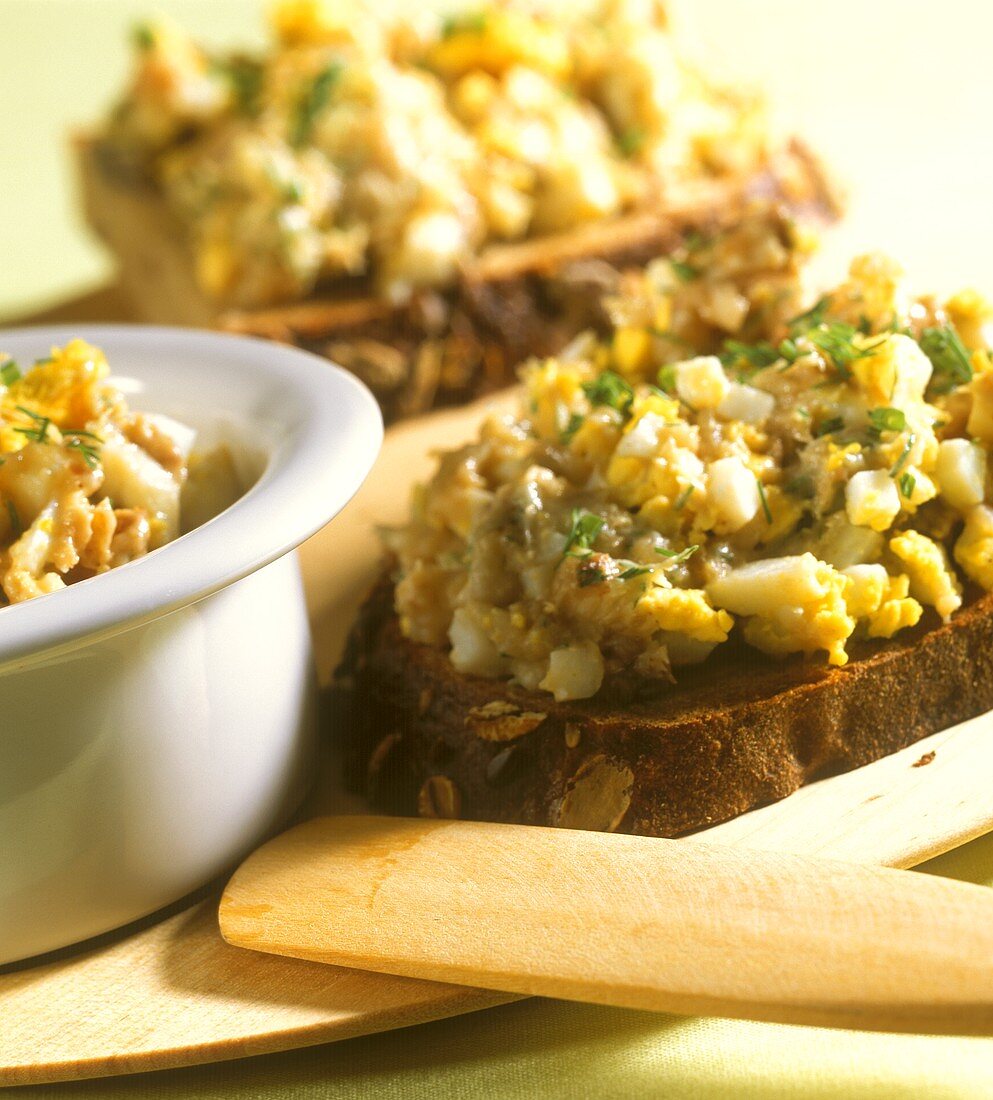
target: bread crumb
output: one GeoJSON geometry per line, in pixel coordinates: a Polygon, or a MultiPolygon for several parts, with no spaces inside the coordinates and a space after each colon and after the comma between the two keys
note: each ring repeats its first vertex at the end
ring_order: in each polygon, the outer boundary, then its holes
{"type": "Polygon", "coordinates": [[[912,766],[916,768],[928,765],[934,760],[936,754],[935,751],[929,751],[920,757],[912,766]]]}

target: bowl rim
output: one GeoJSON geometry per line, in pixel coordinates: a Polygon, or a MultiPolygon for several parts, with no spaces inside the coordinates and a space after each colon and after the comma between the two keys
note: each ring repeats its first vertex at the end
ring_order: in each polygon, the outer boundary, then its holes
{"type": "Polygon", "coordinates": [[[357,491],[377,458],[384,433],[380,407],[363,383],[335,363],[304,350],[253,337],[168,326],[79,323],[0,329],[0,349],[29,360],[23,349],[37,344],[39,358],[52,346],[79,337],[105,350],[112,375],[127,376],[129,368],[115,369],[115,356],[128,354],[142,364],[134,373],[155,378],[156,357],[208,356],[243,385],[254,385],[260,397],[278,392],[286,409],[279,443],[272,448],[259,480],[221,514],[143,557],[102,574],[24,602],[0,608],[0,673],[58,657],[86,641],[110,636],[199,601],[289,553],[333,518],[357,491]]]}

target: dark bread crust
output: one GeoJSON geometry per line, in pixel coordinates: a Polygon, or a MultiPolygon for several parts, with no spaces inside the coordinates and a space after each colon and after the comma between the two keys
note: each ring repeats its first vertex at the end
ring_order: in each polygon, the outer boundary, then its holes
{"type": "Polygon", "coordinates": [[[599,325],[604,284],[624,269],[670,253],[691,232],[710,232],[736,223],[755,199],[780,203],[790,214],[822,222],[836,220],[842,206],[837,192],[817,158],[798,140],[775,153],[761,171],[751,176],[704,184],[665,206],[601,221],[567,233],[488,248],[463,270],[456,285],[444,293],[424,293],[396,307],[372,295],[362,279],[343,279],[302,301],[269,308],[238,311],[208,300],[198,287],[184,233],[157,190],[98,141],[80,139],[76,148],[87,219],[120,260],[123,284],[141,320],[207,326],[293,344],[324,355],[356,373],[374,392],[389,422],[437,407],[462,403],[511,383],[519,363],[529,356],[553,354],[582,329],[599,325]]]}
{"type": "MultiPolygon", "coordinates": [[[[933,618],[896,640],[854,647],[849,665],[840,669],[800,658],[777,662],[732,643],[702,665],[680,671],[678,683],[644,695],[619,689],[588,701],[557,704],[547,695],[457,673],[443,653],[402,637],[392,604],[392,586],[384,579],[365,604],[346,665],[358,704],[349,726],[348,779],[353,789],[363,789],[377,805],[395,812],[416,812],[420,787],[433,777],[445,777],[454,785],[457,816],[507,822],[609,828],[646,835],[673,836],[712,825],[789,794],[811,779],[864,765],[928,735],[993,708],[993,595],[979,594],[946,625],[933,618]],[[510,741],[480,737],[479,708],[495,701],[507,705],[498,709],[532,715],[519,728],[535,727],[510,741]]],[[[431,812],[431,797],[420,808],[431,812]]]]}

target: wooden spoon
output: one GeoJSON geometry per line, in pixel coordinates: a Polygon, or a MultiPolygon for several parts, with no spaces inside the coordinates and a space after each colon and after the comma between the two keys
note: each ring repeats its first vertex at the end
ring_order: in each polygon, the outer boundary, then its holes
{"type": "Polygon", "coordinates": [[[228,943],[257,950],[374,971],[500,990],[661,1011],[876,1029],[993,1034],[993,898],[986,888],[920,874],[697,842],[481,823],[354,816],[314,819],[273,839],[248,858],[229,882],[220,905],[220,929],[228,943]]]}

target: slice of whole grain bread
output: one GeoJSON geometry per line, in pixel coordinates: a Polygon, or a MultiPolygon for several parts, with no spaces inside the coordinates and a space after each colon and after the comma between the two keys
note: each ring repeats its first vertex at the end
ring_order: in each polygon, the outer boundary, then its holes
{"type": "Polygon", "coordinates": [[[350,787],[364,791],[376,806],[398,812],[673,836],[708,826],[786,796],[811,779],[861,766],[939,730],[993,708],[993,594],[975,595],[948,625],[931,618],[895,640],[851,646],[851,663],[840,669],[812,659],[774,660],[730,642],[701,665],[680,670],[675,685],[617,684],[594,699],[557,704],[550,695],[458,673],[443,652],[404,639],[393,611],[392,585],[384,579],[366,602],[343,668],[355,706],[348,722],[347,770],[350,787]]]}

